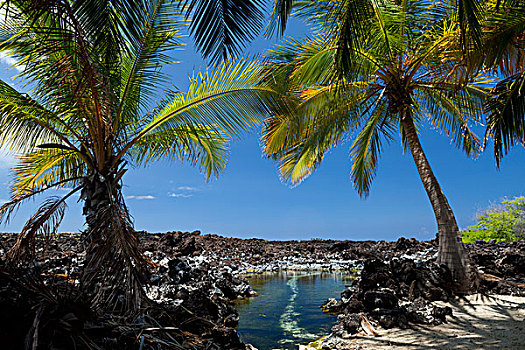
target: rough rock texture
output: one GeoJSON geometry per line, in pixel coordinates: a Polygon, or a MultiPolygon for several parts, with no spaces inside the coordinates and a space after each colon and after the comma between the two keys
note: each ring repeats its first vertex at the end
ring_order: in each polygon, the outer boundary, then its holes
{"type": "Polygon", "coordinates": [[[360,276],[356,282],[342,293],[340,303],[330,302],[335,306],[332,310],[326,302],[324,309],[330,311],[341,312],[343,316],[339,316],[337,325],[332,329],[337,335],[356,334],[362,326],[356,327],[354,322],[364,314],[371,322],[384,328],[390,328],[395,327],[406,328],[409,323],[438,324],[445,321],[445,315],[449,314],[450,310],[440,308],[433,305],[430,301],[447,300],[451,297],[449,282],[451,280],[450,273],[446,267],[429,262],[417,265],[413,260],[401,259],[393,259],[388,263],[375,259],[367,259],[360,276]]]}
{"type": "MultiPolygon", "coordinates": [[[[82,249],[78,235],[61,235],[39,248],[38,259],[25,269],[14,270],[0,266],[0,305],[6,317],[0,317],[0,338],[9,340],[8,349],[21,349],[34,346],[39,348],[70,349],[74,348],[131,349],[193,349],[245,349],[234,328],[238,322],[238,313],[229,301],[250,296],[252,292],[246,280],[235,276],[193,255],[196,251],[195,234],[167,235],[156,237],[142,236],[146,254],[156,268],[152,271],[148,295],[152,302],[141,314],[126,318],[118,317],[107,312],[91,310],[85,297],[80,293],[78,281],[83,259],[82,249]]],[[[2,253],[15,242],[15,236],[2,236],[2,253]]]]}
{"type": "Polygon", "coordinates": [[[469,246],[472,260],[478,268],[481,276],[479,288],[479,292],[508,295],[525,296],[525,241],[521,241],[509,243],[501,242],[500,243],[479,241],[474,244],[469,246]]]}
{"type": "Polygon", "coordinates": [[[0,335],[4,349],[98,349],[233,349],[246,349],[231,326],[236,324],[236,319],[228,320],[235,312],[230,305],[217,298],[212,298],[199,291],[191,294],[187,301],[187,305],[195,306],[193,311],[179,305],[153,303],[138,315],[123,317],[113,315],[108,310],[95,312],[76,286],[67,282],[51,284],[49,280],[45,281],[39,276],[31,274],[21,276],[12,274],[2,269],[0,273],[0,305],[4,317],[0,317],[0,335]],[[194,312],[197,308],[201,309],[199,313],[194,312]]]}
{"type": "Polygon", "coordinates": [[[418,262],[434,259],[437,255],[437,246],[435,241],[425,242],[419,242],[414,239],[401,239],[397,242],[373,241],[339,241],[318,239],[298,241],[268,241],[260,239],[244,239],[223,237],[216,235],[202,235],[197,231],[191,233],[178,231],[161,234],[150,234],[141,236],[144,248],[160,259],[163,254],[172,257],[188,256],[194,258],[199,257],[206,260],[214,267],[222,267],[226,271],[236,274],[289,270],[312,271],[324,270],[328,271],[361,269],[361,262],[368,258],[381,257],[388,260],[394,257],[412,259],[418,262]]]}
{"type": "MultiPolygon", "coordinates": [[[[364,261],[363,268],[359,277],[352,286],[343,291],[340,300],[328,300],[323,306],[323,310],[327,312],[340,313],[337,324],[333,329],[334,335],[339,336],[356,333],[364,328],[363,321],[357,326],[359,315],[365,315],[371,324],[385,328],[398,327],[404,329],[411,323],[436,325],[446,321],[446,316],[451,314],[451,308],[439,307],[430,302],[437,301],[446,301],[453,297],[450,284],[451,278],[449,270],[445,266],[434,264],[434,258],[414,260],[399,258],[396,252],[402,251],[405,257],[411,258],[421,252],[421,243],[402,238],[392,244],[391,252],[385,254],[391,259],[370,258],[364,261]]],[[[479,278],[478,293],[525,296],[525,242],[502,243],[490,242],[478,242],[468,247],[473,264],[478,268],[479,278]]]]}
{"type": "MultiPolygon", "coordinates": [[[[144,339],[145,347],[152,338],[172,339],[199,348],[221,349],[244,349],[233,327],[237,324],[238,314],[228,301],[251,296],[252,292],[246,280],[240,277],[245,273],[287,270],[342,270],[361,271],[357,281],[341,294],[341,300],[331,300],[324,305],[324,311],[341,314],[334,332],[352,334],[368,323],[373,327],[405,327],[410,323],[436,324],[444,321],[451,310],[434,306],[431,301],[451,299],[448,283],[450,279],[448,269],[433,263],[438,255],[436,241],[423,242],[402,238],[395,242],[313,240],[301,241],[267,241],[259,239],[246,240],[178,231],[161,234],[141,234],[140,239],[144,252],[154,267],[148,294],[157,303],[140,318],[120,323],[112,323],[103,315],[93,314],[71,286],[75,285],[83,259],[81,242],[78,234],[62,234],[39,246],[39,258],[29,266],[33,274],[57,287],[51,299],[42,297],[42,292],[17,284],[17,278],[3,276],[0,282],[0,307],[3,315],[17,315],[16,323],[9,318],[0,318],[0,337],[11,335],[10,341],[25,342],[39,312],[51,321],[38,324],[40,341],[49,341],[63,334],[58,325],[69,324],[67,334],[86,335],[108,348],[119,348],[110,344],[122,344],[123,348],[133,348],[144,339]],[[175,328],[167,332],[159,332],[157,325],[175,328]],[[59,299],[65,289],[72,290],[68,298],[59,299]],[[42,300],[47,300],[44,308],[40,311],[42,300]]],[[[480,271],[479,290],[484,293],[525,295],[525,242],[503,243],[479,243],[468,246],[472,259],[480,271]]],[[[0,257],[15,243],[16,235],[0,235],[0,257]]],[[[71,348],[71,343],[55,347],[71,348]]]]}

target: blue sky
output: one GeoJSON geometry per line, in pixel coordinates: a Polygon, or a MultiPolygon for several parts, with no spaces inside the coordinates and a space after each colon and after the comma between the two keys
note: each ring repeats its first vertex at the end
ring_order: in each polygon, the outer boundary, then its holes
{"type": "MultiPolygon", "coordinates": [[[[200,230],[204,232],[244,238],[289,239],[327,238],[360,240],[371,239],[394,240],[401,236],[423,239],[433,238],[437,229],[433,213],[410,154],[403,154],[398,139],[386,146],[369,197],[365,199],[360,198],[353,188],[349,177],[350,165],[348,154],[351,141],[341,144],[327,155],[321,167],[303,183],[292,189],[280,182],[276,165],[263,157],[259,146],[258,135],[254,133],[232,143],[228,167],[219,178],[206,182],[197,169],[181,163],[158,162],[146,168],[131,168],[124,179],[124,192],[137,229],[158,232],[174,230],[200,230]]],[[[460,227],[464,228],[474,223],[476,212],[505,198],[524,194],[525,154],[523,147],[516,148],[503,160],[500,170],[496,169],[490,148],[476,160],[469,159],[452,145],[447,137],[429,128],[422,132],[421,141],[437,177],[454,210],[460,227]]],[[[183,89],[187,86],[188,76],[195,69],[205,68],[205,63],[189,44],[185,51],[177,51],[174,56],[181,62],[166,69],[175,85],[183,89]]],[[[80,205],[73,200],[69,204],[68,214],[62,225],[62,231],[77,231],[84,228],[80,205]]],[[[13,157],[2,155],[0,159],[0,201],[8,199],[9,168],[13,163],[13,157]]],[[[38,203],[29,203],[3,231],[18,231],[38,203]]],[[[10,58],[0,55],[0,78],[9,79],[17,70],[9,68],[10,58]]],[[[260,38],[246,50],[248,54],[254,54],[270,47],[271,41],[260,38]]],[[[292,21],[288,35],[295,36],[305,32],[304,24],[292,21]]]]}

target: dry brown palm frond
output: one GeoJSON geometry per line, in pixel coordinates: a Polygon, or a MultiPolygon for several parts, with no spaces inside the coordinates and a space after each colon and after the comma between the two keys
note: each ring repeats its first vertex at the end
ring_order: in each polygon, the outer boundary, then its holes
{"type": "MultiPolygon", "coordinates": [[[[18,313],[6,316],[18,331],[12,333],[8,342],[2,344],[7,348],[17,348],[34,349],[41,348],[46,344],[53,344],[54,348],[68,348],[101,349],[96,345],[96,341],[85,333],[85,323],[96,319],[96,315],[92,312],[88,300],[80,293],[79,288],[72,283],[55,280],[45,277],[41,274],[39,268],[24,268],[9,266],[9,270],[0,268],[1,299],[4,307],[11,302],[18,313]]],[[[6,319],[4,315],[2,326],[6,328],[6,319]]],[[[13,331],[9,329],[8,333],[4,330],[3,337],[13,331]]]]}
{"type": "Polygon", "coordinates": [[[86,233],[89,242],[86,249],[88,260],[85,261],[84,272],[81,283],[83,290],[92,296],[94,307],[102,307],[111,309],[117,313],[123,310],[136,311],[141,307],[143,301],[147,299],[143,287],[148,275],[146,268],[147,264],[145,256],[141,252],[137,234],[133,228],[128,211],[121,200],[111,203],[105,208],[98,211],[95,225],[89,228],[86,233]]]}
{"type": "Polygon", "coordinates": [[[41,235],[48,239],[50,235],[55,234],[64,216],[67,207],[66,200],[72,195],[80,189],[80,186],[71,191],[66,195],[62,197],[52,197],[46,200],[35,213],[27,222],[22,229],[14,246],[8,251],[7,258],[8,263],[17,264],[24,263],[33,258],[35,254],[35,241],[37,236],[41,235]]]}

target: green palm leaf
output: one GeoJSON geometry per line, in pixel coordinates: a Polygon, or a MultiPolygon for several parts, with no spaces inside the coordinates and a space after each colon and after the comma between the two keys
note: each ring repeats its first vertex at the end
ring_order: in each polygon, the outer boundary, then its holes
{"type": "MultiPolygon", "coordinates": [[[[184,134],[192,138],[202,135],[204,130],[208,136],[197,140],[204,145],[208,142],[216,143],[217,139],[223,139],[223,134],[235,137],[257,125],[269,112],[269,107],[278,105],[275,92],[268,86],[259,83],[259,72],[256,61],[239,60],[238,62],[226,62],[218,66],[214,72],[199,73],[193,76],[187,93],[175,93],[168,103],[162,103],[157,112],[148,117],[145,123],[122,149],[114,160],[117,161],[140,140],[146,137],[152,140],[152,134],[164,138],[171,132],[184,130],[184,125],[190,125],[193,130],[200,130],[184,134]]],[[[216,147],[208,144],[208,148],[217,150],[224,147],[216,147]]],[[[205,167],[208,177],[212,168],[205,167]]],[[[222,157],[211,157],[220,161],[222,157]]]]}
{"type": "Polygon", "coordinates": [[[185,0],[181,1],[183,10],[186,14],[186,18],[190,18],[190,31],[195,41],[195,43],[205,57],[209,57],[214,61],[237,55],[245,42],[253,40],[262,29],[264,16],[263,12],[265,1],[261,0],[185,0]]]}
{"type": "Polygon", "coordinates": [[[494,155],[498,165],[505,154],[514,146],[518,144],[524,144],[525,138],[525,100],[524,96],[525,92],[525,73],[519,73],[504,80],[498,83],[496,87],[491,92],[490,97],[486,103],[486,109],[488,113],[487,120],[487,128],[485,136],[485,143],[487,143],[489,138],[493,138],[494,148],[494,155]]]}
{"type": "Polygon", "coordinates": [[[388,117],[386,105],[383,101],[378,103],[370,114],[369,121],[362,129],[357,136],[351,147],[350,152],[352,163],[351,176],[354,182],[354,186],[360,195],[367,196],[370,190],[371,183],[376,174],[378,162],[382,148],[382,139],[389,141],[393,139],[393,130],[392,126],[388,121],[388,117]]]}

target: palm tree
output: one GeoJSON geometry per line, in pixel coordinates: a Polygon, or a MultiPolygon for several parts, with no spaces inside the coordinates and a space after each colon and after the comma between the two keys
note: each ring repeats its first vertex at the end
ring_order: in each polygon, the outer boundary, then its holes
{"type": "Polygon", "coordinates": [[[174,60],[169,54],[181,46],[181,29],[187,16],[197,34],[195,40],[205,53],[217,59],[238,49],[256,28],[238,29],[247,20],[260,18],[259,0],[243,1],[245,14],[222,8],[215,11],[197,5],[213,3],[208,1],[119,1],[21,0],[3,2],[0,7],[7,9],[0,33],[0,50],[11,54],[23,69],[20,78],[26,82],[29,93],[18,92],[6,82],[0,81],[0,145],[20,153],[20,160],[14,169],[14,181],[11,200],[0,208],[0,219],[5,223],[21,204],[51,189],[68,189],[67,195],[47,198],[24,226],[15,245],[8,254],[13,264],[32,256],[37,235],[56,233],[70,199],[76,192],[84,203],[86,255],[81,284],[92,296],[94,305],[118,305],[123,311],[136,309],[144,298],[142,286],[147,274],[147,263],[138,246],[138,240],[121,192],[123,176],[131,164],[145,166],[158,159],[180,159],[200,167],[206,178],[219,174],[226,164],[229,139],[250,128],[263,118],[273,95],[271,88],[257,83],[258,71],[256,64],[245,60],[225,62],[217,65],[215,70],[193,75],[187,92],[166,90],[167,77],[160,70],[174,60]],[[205,18],[210,15],[229,19],[220,27],[224,36],[217,36],[205,18]],[[231,21],[240,16],[244,18],[231,29],[231,21]],[[126,296],[124,305],[118,301],[121,294],[126,296]]]}
{"type": "Polygon", "coordinates": [[[452,10],[437,3],[418,0],[407,0],[399,4],[395,1],[371,2],[366,10],[370,15],[361,25],[370,34],[348,44],[349,52],[341,66],[338,59],[340,43],[346,39],[345,14],[338,10],[328,12],[329,4],[338,1],[306,2],[298,13],[310,19],[317,30],[309,37],[302,41],[289,39],[266,54],[265,81],[274,83],[277,90],[287,97],[290,105],[288,113],[278,113],[267,119],[263,133],[263,142],[265,154],[279,161],[281,177],[293,186],[298,184],[319,166],[326,152],[343,140],[350,138],[357,132],[350,151],[352,160],[351,176],[355,187],[361,195],[367,195],[376,172],[383,142],[392,140],[397,130],[403,147],[411,153],[436,217],[439,233],[439,262],[449,266],[460,292],[467,287],[468,264],[454,215],[423,150],[418,134],[426,122],[448,135],[456,145],[468,154],[477,154],[481,146],[468,124],[481,118],[482,104],[490,79],[480,75],[470,76],[460,61],[461,50],[457,44],[460,31],[450,17],[452,10]]]}

